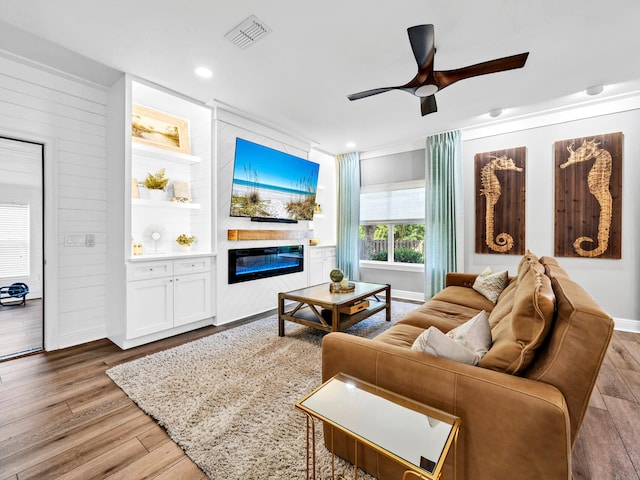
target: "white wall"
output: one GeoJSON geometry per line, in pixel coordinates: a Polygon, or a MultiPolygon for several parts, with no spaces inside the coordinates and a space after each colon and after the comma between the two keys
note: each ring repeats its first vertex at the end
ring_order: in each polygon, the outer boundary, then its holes
{"type": "Polygon", "coordinates": [[[550,124],[544,124],[491,136],[489,129],[481,137],[471,138],[473,131],[463,135],[464,180],[465,202],[465,261],[464,270],[468,272],[480,272],[489,264],[495,269],[509,269],[510,273],[515,272],[519,256],[478,254],[474,253],[475,239],[474,155],[483,152],[521,146],[527,147],[526,190],[526,247],[538,256],[554,256],[554,198],[553,145],[555,141],[623,131],[622,244],[622,260],[603,259],[557,258],[559,263],[573,279],[585,288],[608,313],[617,319],[640,320],[640,258],[636,246],[640,240],[640,224],[637,213],[640,202],[640,191],[635,184],[640,178],[640,138],[637,133],[640,129],[640,110],[631,110],[620,113],[614,113],[576,120],[550,124]]]}
{"type": "Polygon", "coordinates": [[[336,210],[337,206],[336,197],[336,165],[334,156],[312,149],[309,153],[309,160],[318,163],[320,166],[318,178],[318,189],[316,193],[316,203],[321,204],[322,214],[314,216],[312,226],[314,232],[313,236],[319,240],[319,245],[335,245],[336,241],[336,210]]]}
{"type": "Polygon", "coordinates": [[[228,241],[227,234],[228,229],[308,230],[308,221],[301,221],[296,224],[268,223],[256,223],[247,218],[229,217],[230,208],[236,136],[250,141],[300,157],[307,158],[309,146],[289,136],[254,123],[219,109],[214,125],[214,139],[217,161],[217,273],[217,302],[215,324],[219,325],[276,308],[278,293],[288,291],[307,286],[308,270],[308,239],[286,240],[228,241]],[[228,249],[288,245],[298,245],[303,243],[305,250],[305,270],[301,272],[234,284],[228,284],[228,249]]]}
{"type": "Polygon", "coordinates": [[[49,220],[45,225],[45,254],[47,258],[47,268],[45,272],[45,349],[60,348],[105,337],[105,291],[106,177],[105,130],[106,118],[106,91],[101,87],[63,75],[58,75],[9,58],[0,54],[0,133],[4,136],[45,143],[45,214],[49,220]],[[95,247],[64,247],[64,236],[68,233],[94,233],[96,242],[95,247]]]}

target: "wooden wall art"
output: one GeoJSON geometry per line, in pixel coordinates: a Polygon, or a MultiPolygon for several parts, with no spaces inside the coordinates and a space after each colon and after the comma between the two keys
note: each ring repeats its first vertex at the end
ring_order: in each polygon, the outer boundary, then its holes
{"type": "Polygon", "coordinates": [[[622,133],[618,132],[590,137],[572,139],[555,142],[555,256],[621,259],[622,148],[622,133]]]}
{"type": "Polygon", "coordinates": [[[497,151],[475,154],[476,233],[476,253],[489,253],[521,255],[525,253],[525,181],[526,147],[520,147],[497,151]]]}

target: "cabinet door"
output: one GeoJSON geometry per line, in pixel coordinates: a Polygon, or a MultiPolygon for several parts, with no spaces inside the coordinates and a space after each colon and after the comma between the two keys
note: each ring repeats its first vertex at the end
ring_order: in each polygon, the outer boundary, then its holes
{"type": "Polygon", "coordinates": [[[173,324],[173,279],[169,277],[127,282],[127,338],[131,339],[171,328],[173,324]]]}
{"type": "Polygon", "coordinates": [[[335,255],[327,258],[326,257],[323,261],[323,269],[322,274],[324,276],[322,277],[328,279],[324,281],[329,281],[329,275],[331,271],[332,270],[337,268],[337,263],[335,255]]]}
{"type": "Polygon", "coordinates": [[[323,268],[324,258],[311,258],[309,264],[309,285],[315,285],[323,283],[329,281],[328,274],[323,276],[323,268]]]}
{"type": "Polygon", "coordinates": [[[210,272],[204,273],[185,275],[175,277],[174,288],[174,326],[178,326],[204,319],[212,316],[211,305],[211,276],[210,272]]]}

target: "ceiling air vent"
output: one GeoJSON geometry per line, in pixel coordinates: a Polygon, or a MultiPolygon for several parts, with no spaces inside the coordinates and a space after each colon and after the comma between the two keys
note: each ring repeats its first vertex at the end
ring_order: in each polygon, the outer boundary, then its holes
{"type": "Polygon", "coordinates": [[[225,35],[225,37],[235,45],[243,49],[248,47],[264,36],[271,32],[271,29],[258,19],[252,15],[225,35]]]}

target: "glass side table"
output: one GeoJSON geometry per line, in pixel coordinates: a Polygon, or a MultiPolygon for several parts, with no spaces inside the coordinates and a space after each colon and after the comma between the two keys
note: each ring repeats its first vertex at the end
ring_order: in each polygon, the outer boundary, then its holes
{"type": "MultiPolygon", "coordinates": [[[[315,419],[320,420],[353,438],[357,448],[359,442],[407,467],[402,479],[415,478],[433,480],[440,478],[443,465],[452,444],[454,456],[454,480],[455,476],[457,440],[461,419],[457,417],[347,375],[340,372],[294,405],[307,415],[307,479],[316,477],[315,419]]],[[[354,467],[354,480],[357,480],[357,455],[354,467]]],[[[335,479],[335,465],[332,459],[332,479],[335,479]]]]}

